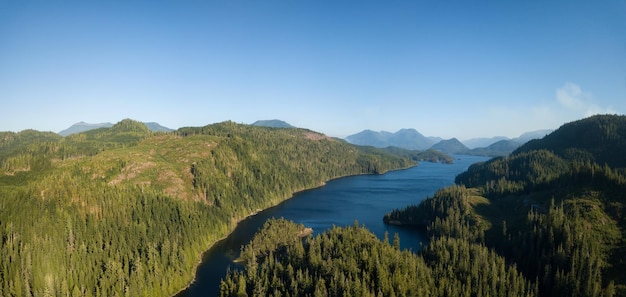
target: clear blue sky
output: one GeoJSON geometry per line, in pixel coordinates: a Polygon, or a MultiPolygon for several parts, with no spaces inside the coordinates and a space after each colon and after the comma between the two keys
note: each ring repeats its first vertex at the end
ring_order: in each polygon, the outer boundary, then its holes
{"type": "Polygon", "coordinates": [[[247,124],[260,119],[282,119],[294,125],[341,137],[366,129],[395,131],[401,128],[414,128],[428,136],[468,138],[501,135],[514,137],[526,131],[549,128],[596,113],[626,113],[626,2],[622,0],[592,1],[366,1],[296,1],[42,1],[0,0],[0,131],[18,131],[30,128],[57,132],[77,122],[115,122],[125,118],[157,122],[168,127],[199,126],[226,120],[247,124]]]}

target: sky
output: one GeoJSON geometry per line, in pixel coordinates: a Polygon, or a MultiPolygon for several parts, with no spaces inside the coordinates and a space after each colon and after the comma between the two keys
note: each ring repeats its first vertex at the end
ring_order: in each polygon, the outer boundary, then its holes
{"type": "Polygon", "coordinates": [[[261,1],[44,1],[0,0],[0,131],[20,131],[26,129],[58,132],[77,122],[116,122],[125,118],[158,123],[167,127],[200,126],[228,120],[243,124],[266,119],[277,119],[340,138],[366,129],[392,131],[413,127],[424,135],[462,139],[497,136],[516,137],[525,132],[542,129],[557,129],[560,125],[598,113],[624,114],[626,110],[626,0],[586,1],[450,1],[446,0],[378,1],[307,0],[261,1]]]}

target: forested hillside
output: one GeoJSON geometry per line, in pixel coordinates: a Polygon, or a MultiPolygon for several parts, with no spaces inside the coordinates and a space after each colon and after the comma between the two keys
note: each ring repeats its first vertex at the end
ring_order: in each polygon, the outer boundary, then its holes
{"type": "Polygon", "coordinates": [[[129,119],[108,127],[63,137],[51,133],[34,131],[0,132],[0,254],[0,296],[169,296],[181,289],[191,281],[200,254],[214,242],[228,233],[238,221],[256,210],[274,205],[287,198],[296,191],[321,185],[324,181],[344,175],[378,173],[414,165],[414,161],[377,150],[365,150],[305,129],[278,129],[248,126],[227,122],[196,128],[183,128],[171,133],[153,133],[143,124],[129,119]]]}
{"type": "Polygon", "coordinates": [[[507,266],[504,259],[485,247],[454,239],[439,239],[432,242],[422,255],[417,255],[410,251],[400,251],[398,237],[394,238],[394,244],[390,245],[388,240],[379,240],[375,235],[356,223],[350,227],[336,227],[315,237],[309,237],[304,241],[297,239],[304,227],[282,220],[267,221],[263,228],[243,250],[242,255],[247,260],[245,271],[232,271],[222,283],[220,289],[220,296],[499,296],[534,296],[537,289],[512,266],[507,266]]]}
{"type": "Polygon", "coordinates": [[[588,118],[566,124],[541,140],[532,140],[516,150],[514,153],[524,152],[543,149],[551,151],[563,158],[571,160],[588,161],[602,165],[606,164],[613,168],[626,168],[626,124],[626,116],[608,115],[602,115],[588,118]]]}
{"type": "Polygon", "coordinates": [[[474,165],[455,179],[458,185],[440,191],[420,204],[391,212],[384,217],[385,222],[422,227],[437,243],[441,238],[465,241],[469,244],[485,246],[503,257],[529,280],[537,285],[540,296],[626,296],[626,178],[623,170],[626,139],[626,116],[593,116],[564,126],[541,140],[534,140],[521,147],[509,157],[497,158],[481,164],[474,165]]]}

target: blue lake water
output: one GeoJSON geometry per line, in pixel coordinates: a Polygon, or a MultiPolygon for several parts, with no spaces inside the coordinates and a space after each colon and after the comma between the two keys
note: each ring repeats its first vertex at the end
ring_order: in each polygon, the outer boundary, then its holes
{"type": "Polygon", "coordinates": [[[382,217],[391,210],[413,204],[417,204],[422,200],[434,194],[436,190],[451,185],[456,175],[466,170],[471,164],[489,159],[488,158],[471,156],[455,156],[454,164],[446,164],[422,162],[418,166],[408,169],[390,172],[382,175],[365,175],[346,177],[330,181],[325,186],[297,193],[290,199],[274,207],[265,210],[240,222],[234,231],[225,239],[217,243],[204,253],[202,262],[198,267],[195,280],[186,290],[179,293],[176,297],[216,296],[219,291],[219,284],[229,267],[236,268],[233,259],[237,257],[242,245],[246,245],[267,219],[282,217],[314,229],[314,235],[335,226],[353,225],[356,220],[382,239],[387,231],[389,235],[392,240],[394,233],[399,233],[401,246],[405,249],[419,250],[426,241],[416,230],[383,224],[382,217]]]}

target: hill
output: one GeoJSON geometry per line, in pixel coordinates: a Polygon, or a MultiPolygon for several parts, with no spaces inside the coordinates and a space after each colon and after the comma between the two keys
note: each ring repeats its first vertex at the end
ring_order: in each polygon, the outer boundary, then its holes
{"type": "Polygon", "coordinates": [[[394,133],[384,131],[378,132],[370,130],[365,130],[355,134],[346,137],[345,139],[349,142],[353,144],[368,146],[372,146],[381,148],[391,146],[412,150],[425,150],[429,148],[434,144],[433,140],[424,136],[415,129],[402,129],[394,133]]]}
{"type": "Polygon", "coordinates": [[[275,128],[295,128],[295,127],[284,121],[275,119],[273,120],[258,120],[251,124],[254,126],[272,127],[275,128]]]}
{"type": "Polygon", "coordinates": [[[559,156],[568,159],[581,158],[585,161],[594,162],[602,165],[607,164],[612,167],[622,168],[626,168],[626,133],[626,116],[613,116],[605,115],[603,116],[596,116],[573,122],[564,125],[557,130],[540,140],[532,140],[517,149],[514,153],[520,153],[543,149],[553,152],[559,156]]]}
{"type": "MultiPolygon", "coordinates": [[[[475,138],[462,141],[464,145],[471,149],[480,148],[486,148],[494,144],[503,140],[508,140],[518,144],[518,146],[527,142],[533,139],[540,139],[554,131],[550,129],[541,129],[543,130],[530,131],[524,133],[518,137],[511,139],[507,137],[502,136],[498,136],[489,138],[475,138]]],[[[507,154],[513,151],[514,150],[510,150],[507,154]]],[[[506,145],[511,147],[511,144],[506,145]]]]}
{"type": "MultiPolygon", "coordinates": [[[[485,147],[476,147],[464,153],[470,155],[482,156],[497,157],[502,156],[506,156],[510,154],[523,144],[529,141],[534,139],[538,139],[542,138],[553,131],[551,130],[539,130],[535,131],[527,132],[514,139],[510,139],[506,138],[496,141],[485,147]]],[[[486,144],[489,141],[493,141],[501,137],[495,137],[488,139],[475,139],[478,141],[485,141],[486,144]]]]}
{"type": "MultiPolygon", "coordinates": [[[[437,163],[442,162],[440,163],[450,164],[454,162],[454,158],[440,151],[432,149],[429,149],[425,151],[409,150],[401,148],[395,147],[386,147],[386,148],[379,149],[391,153],[391,154],[408,158],[417,162],[424,162],[422,161],[437,163]]],[[[369,149],[363,146],[362,150],[367,150],[369,149]]]]}
{"type": "Polygon", "coordinates": [[[381,148],[391,146],[389,140],[389,139],[393,134],[389,132],[384,131],[378,132],[370,130],[365,130],[355,134],[346,137],[345,139],[350,143],[358,145],[378,147],[381,148]]]}
{"type": "MultiPolygon", "coordinates": [[[[70,135],[84,132],[101,128],[109,128],[113,126],[113,124],[108,122],[104,123],[95,124],[91,124],[83,122],[79,122],[59,132],[58,134],[65,137],[70,135]]],[[[153,132],[170,132],[175,130],[162,126],[155,122],[148,122],[144,124],[153,132]]]]}
{"type": "Polygon", "coordinates": [[[486,138],[474,138],[461,141],[464,145],[471,149],[478,148],[484,148],[489,146],[499,141],[504,140],[509,140],[509,138],[504,136],[494,136],[496,137],[486,138]]]}
{"type": "Polygon", "coordinates": [[[113,126],[113,124],[108,122],[105,123],[91,124],[83,122],[79,122],[79,123],[74,124],[66,129],[62,130],[58,134],[62,136],[67,136],[73,134],[84,132],[95,129],[102,128],[109,128],[113,126]]]}
{"type": "Polygon", "coordinates": [[[150,131],[155,132],[171,132],[175,130],[167,127],[165,127],[163,126],[158,123],[154,122],[144,122],[144,123],[148,128],[150,131]]]}
{"type": "Polygon", "coordinates": [[[540,130],[532,131],[524,133],[518,137],[513,139],[512,140],[518,143],[523,144],[531,140],[536,139],[540,139],[553,132],[555,130],[547,129],[544,129],[540,130]]]}
{"type": "Polygon", "coordinates": [[[455,138],[451,138],[451,139],[441,141],[432,146],[431,149],[438,150],[446,153],[453,154],[464,154],[468,152],[470,150],[466,146],[462,144],[459,140],[455,138]]]}
{"type": "Polygon", "coordinates": [[[306,227],[281,219],[267,221],[263,227],[242,250],[242,257],[246,263],[245,271],[232,270],[221,283],[219,296],[426,296],[536,296],[536,288],[513,267],[507,265],[504,258],[479,245],[469,245],[460,240],[442,239],[431,242],[423,254],[417,255],[411,251],[400,250],[397,232],[392,245],[386,240],[381,240],[356,222],[354,226],[333,228],[314,237],[308,236],[304,241],[300,237],[306,227]]]}
{"type": "Polygon", "coordinates": [[[171,133],[152,133],[145,124],[131,120],[124,120],[108,128],[101,128],[63,137],[53,133],[28,130],[17,133],[0,132],[0,254],[0,296],[170,296],[191,282],[200,255],[208,247],[231,231],[241,219],[260,209],[275,205],[291,196],[294,192],[318,186],[327,180],[345,175],[382,173],[388,170],[412,166],[416,162],[380,150],[360,148],[306,129],[269,129],[227,122],[198,127],[186,127],[171,133]]]}
{"type": "Polygon", "coordinates": [[[493,157],[504,156],[508,155],[521,145],[517,142],[512,140],[501,140],[492,144],[487,147],[481,147],[472,149],[464,154],[479,156],[486,156],[493,157]]]}
{"type": "MultiPolygon", "coordinates": [[[[626,236],[626,181],[623,152],[626,141],[626,116],[600,115],[565,124],[542,139],[530,141],[508,156],[473,165],[465,172],[457,176],[455,186],[438,191],[434,196],[406,209],[391,211],[383,220],[388,223],[415,226],[433,238],[453,238],[465,241],[468,245],[479,244],[503,257],[536,285],[540,296],[626,296],[626,236]]],[[[455,272],[458,267],[450,267],[455,272]]]]}

